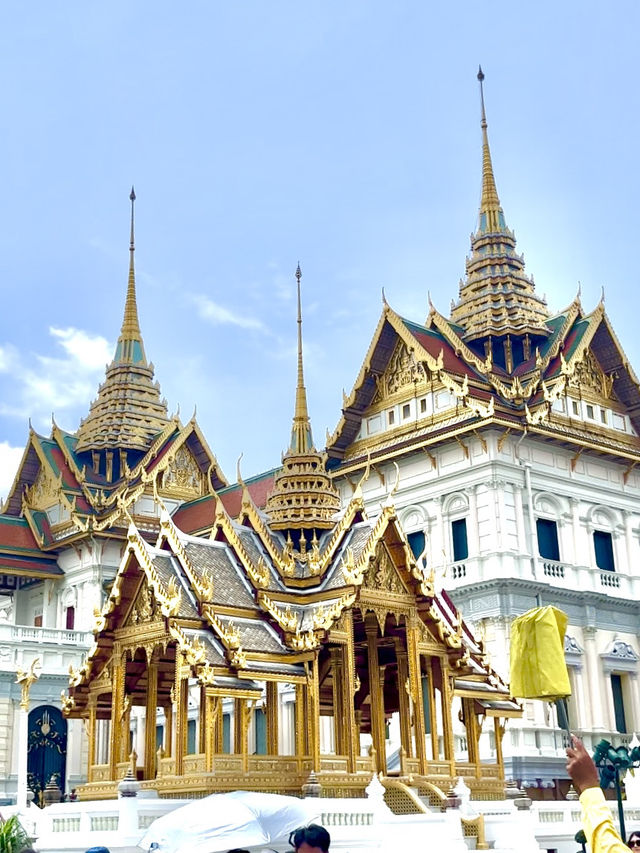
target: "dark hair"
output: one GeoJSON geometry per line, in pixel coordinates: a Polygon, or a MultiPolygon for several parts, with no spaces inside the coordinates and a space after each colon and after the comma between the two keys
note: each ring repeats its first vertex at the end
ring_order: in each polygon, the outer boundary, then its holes
{"type": "Polygon", "coordinates": [[[229,849],[228,853],[249,853],[249,851],[241,848],[234,848],[230,850],[229,849]]]}
{"type": "Polygon", "coordinates": [[[627,846],[629,846],[632,839],[636,838],[640,840],[640,831],[632,831],[628,837],[627,842],[627,846]]]}
{"type": "Polygon", "coordinates": [[[96,846],[91,848],[90,848],[85,852],[88,853],[110,853],[109,849],[103,846],[96,846]]]}
{"type": "Polygon", "coordinates": [[[328,853],[330,842],[330,834],[325,828],[317,824],[309,824],[308,826],[299,828],[292,832],[289,838],[289,843],[297,850],[304,842],[311,847],[316,847],[323,851],[323,853],[328,853]]]}

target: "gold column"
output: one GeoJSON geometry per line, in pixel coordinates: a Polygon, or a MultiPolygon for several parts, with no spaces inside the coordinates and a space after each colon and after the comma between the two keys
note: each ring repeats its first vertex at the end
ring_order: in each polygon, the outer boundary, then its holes
{"type": "Polygon", "coordinates": [[[307,709],[308,705],[307,700],[307,689],[306,685],[298,683],[295,688],[296,692],[295,707],[295,752],[298,757],[307,756],[309,753],[308,740],[307,709]]]}
{"type": "Polygon", "coordinates": [[[406,626],[407,656],[409,675],[410,692],[413,700],[413,716],[415,747],[415,754],[419,762],[420,773],[425,776],[427,772],[426,742],[425,744],[426,733],[421,674],[422,676],[421,659],[418,642],[419,637],[415,620],[408,620],[406,626]]]}
{"type": "Polygon", "coordinates": [[[413,757],[412,733],[411,728],[411,710],[408,690],[411,691],[411,685],[409,677],[408,660],[408,656],[407,651],[400,638],[396,638],[395,643],[397,666],[397,672],[401,744],[405,751],[405,755],[409,758],[413,757]]]}
{"type": "Polygon", "coordinates": [[[433,761],[439,760],[439,740],[437,728],[437,715],[435,695],[435,687],[433,677],[433,668],[430,656],[426,661],[425,669],[425,673],[427,677],[428,689],[428,693],[429,713],[431,725],[431,734],[430,732],[433,761]]]}
{"type": "Polygon", "coordinates": [[[122,722],[124,714],[124,699],[126,664],[126,660],[118,644],[114,644],[113,657],[114,663],[112,673],[112,701],[110,735],[109,772],[111,780],[117,780],[117,765],[121,748],[121,738],[122,722]]]}
{"type": "Polygon", "coordinates": [[[88,706],[89,713],[87,729],[88,743],[88,764],[87,781],[92,783],[92,767],[96,762],[96,752],[97,710],[97,697],[92,695],[89,699],[88,706]]]}
{"type": "Polygon", "coordinates": [[[156,721],[157,699],[158,667],[157,659],[153,653],[147,663],[147,683],[145,713],[145,742],[144,765],[144,779],[155,779],[156,767],[156,721]]]}
{"type": "Polygon", "coordinates": [[[223,698],[218,696],[214,707],[215,731],[214,748],[214,752],[221,755],[224,751],[224,733],[223,710],[223,698]]]}
{"type": "Polygon", "coordinates": [[[176,667],[176,677],[175,690],[176,702],[175,725],[175,771],[176,775],[182,775],[184,771],[184,759],[187,749],[188,721],[188,676],[189,670],[183,671],[182,662],[177,660],[176,667]]]}
{"type": "Polygon", "coordinates": [[[267,746],[267,754],[272,755],[279,755],[279,703],[278,682],[270,681],[266,683],[266,702],[267,746]]]}
{"type": "Polygon", "coordinates": [[[496,749],[496,762],[500,769],[500,777],[504,782],[504,764],[502,742],[505,731],[505,724],[498,717],[494,717],[494,729],[496,749]]]}
{"type": "Polygon", "coordinates": [[[330,648],[332,679],[333,709],[335,752],[336,755],[344,755],[346,751],[345,746],[346,739],[345,734],[344,701],[343,693],[344,689],[343,664],[342,657],[342,647],[338,646],[334,646],[330,648]]]}
{"type": "Polygon", "coordinates": [[[173,704],[164,705],[165,725],[164,752],[166,757],[171,757],[172,753],[173,739],[173,704]]]}
{"type": "Polygon", "coordinates": [[[204,706],[204,713],[201,718],[201,724],[204,735],[204,742],[202,746],[202,750],[205,755],[205,768],[207,772],[212,772],[214,756],[216,750],[217,730],[217,703],[222,701],[218,697],[209,695],[204,688],[201,699],[204,706]]]}
{"type": "Polygon", "coordinates": [[[369,693],[370,697],[371,733],[374,748],[377,755],[377,771],[386,773],[386,749],[384,709],[384,700],[380,680],[380,669],[378,651],[378,624],[374,613],[367,613],[365,619],[365,630],[367,639],[368,665],[369,693]]]}
{"type": "Polygon", "coordinates": [[[451,773],[454,774],[454,739],[452,717],[452,705],[453,699],[450,681],[450,674],[448,660],[440,658],[441,680],[441,689],[444,753],[445,760],[451,763],[451,773]]]}
{"type": "Polygon", "coordinates": [[[206,753],[207,731],[207,702],[206,689],[205,685],[200,685],[199,710],[199,727],[198,750],[200,754],[206,753]]]}
{"type": "Polygon", "coordinates": [[[463,698],[463,716],[467,738],[468,754],[469,763],[475,764],[475,774],[478,779],[481,775],[479,756],[479,734],[477,717],[474,710],[474,700],[470,698],[463,698]]]}
{"type": "Polygon", "coordinates": [[[234,736],[233,751],[235,754],[242,755],[246,752],[246,745],[244,737],[244,719],[245,699],[234,699],[234,723],[233,732],[234,736]]]}
{"type": "Polygon", "coordinates": [[[309,685],[307,690],[308,708],[309,737],[310,749],[313,761],[313,770],[318,773],[320,769],[320,729],[319,718],[320,714],[319,689],[318,655],[316,651],[312,662],[309,685]]]}
{"type": "Polygon", "coordinates": [[[126,701],[127,697],[125,697],[124,714],[122,721],[122,727],[120,743],[120,755],[118,761],[123,762],[129,760],[132,749],[131,744],[131,702],[126,701]]]}
{"type": "Polygon", "coordinates": [[[356,772],[357,758],[360,752],[360,730],[356,720],[354,700],[356,674],[353,641],[353,625],[352,612],[348,611],[344,616],[348,639],[346,645],[342,647],[343,653],[343,703],[345,743],[348,760],[348,772],[356,772]]]}

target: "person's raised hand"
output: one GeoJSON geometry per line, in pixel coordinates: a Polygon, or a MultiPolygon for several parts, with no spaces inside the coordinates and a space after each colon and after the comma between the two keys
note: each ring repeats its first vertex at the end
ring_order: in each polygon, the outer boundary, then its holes
{"type": "Polygon", "coordinates": [[[581,793],[587,788],[599,786],[599,775],[593,760],[585,748],[581,740],[574,735],[571,736],[572,746],[566,749],[568,759],[567,764],[567,771],[572,780],[577,791],[581,793]]]}

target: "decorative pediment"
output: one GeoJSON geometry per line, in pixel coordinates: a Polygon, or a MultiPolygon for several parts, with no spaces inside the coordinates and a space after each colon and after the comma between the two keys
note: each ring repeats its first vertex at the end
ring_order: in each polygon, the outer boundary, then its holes
{"type": "Polygon", "coordinates": [[[380,592],[386,592],[403,595],[407,595],[408,591],[399,575],[395,566],[387,550],[383,545],[379,545],[376,551],[376,558],[371,563],[365,574],[363,582],[363,587],[380,592]]]}
{"type": "Polygon", "coordinates": [[[139,625],[159,621],[163,618],[160,605],[149,586],[146,578],[144,578],[127,618],[125,622],[125,626],[139,625]]]}
{"type": "Polygon", "coordinates": [[[427,381],[427,373],[423,364],[416,360],[415,356],[407,347],[406,343],[402,340],[398,340],[396,347],[382,376],[376,377],[377,389],[373,401],[374,405],[392,396],[404,388],[414,388],[418,385],[423,384],[427,381]]]}
{"type": "Polygon", "coordinates": [[[188,499],[199,497],[204,493],[204,476],[195,458],[189,449],[183,443],[177,450],[163,473],[161,490],[163,494],[188,499]]]}
{"type": "Polygon", "coordinates": [[[582,357],[574,366],[573,371],[568,380],[568,387],[593,394],[604,400],[614,399],[612,389],[614,378],[606,375],[591,348],[586,348],[582,357]]]}
{"type": "Polygon", "coordinates": [[[27,490],[26,497],[31,507],[37,510],[45,510],[59,502],[60,494],[60,482],[46,466],[42,465],[40,470],[32,486],[27,490]]]}

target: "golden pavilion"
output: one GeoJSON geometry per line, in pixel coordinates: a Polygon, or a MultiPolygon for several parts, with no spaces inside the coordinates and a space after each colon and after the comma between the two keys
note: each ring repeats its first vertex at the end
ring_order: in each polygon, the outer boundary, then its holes
{"type": "MultiPolygon", "coordinates": [[[[481,642],[477,641],[421,556],[415,557],[398,522],[391,493],[375,518],[366,516],[360,484],[343,510],[325,465],[327,457],[314,446],[304,384],[299,270],[298,266],[298,360],[295,408],[290,441],[279,471],[248,483],[227,487],[210,454],[206,487],[171,513],[164,496],[167,484],[162,466],[151,464],[110,502],[112,526],[128,525],[124,554],[103,606],[96,614],[95,642],[80,668],[71,671],[69,692],[62,698],[66,716],[84,719],[89,741],[87,783],[79,792],[83,799],[115,797],[119,782],[130,770],[143,786],[169,798],[242,788],[298,794],[316,781],[327,796],[362,796],[374,772],[409,783],[424,794],[446,792],[461,775],[478,798],[503,798],[504,778],[501,744],[506,718],[521,715],[506,686],[490,666],[481,642]],[[143,492],[157,507],[157,525],[143,524],[132,510],[143,492]],[[493,762],[480,761],[479,733],[490,722],[495,746],[493,762]],[[392,721],[399,725],[400,750],[391,763],[385,731],[392,721]],[[465,726],[466,756],[454,755],[454,726],[465,726]],[[136,750],[131,736],[133,718],[144,728],[136,750]]],[[[130,285],[119,357],[144,360],[109,367],[105,384],[78,434],[78,444],[95,454],[103,454],[102,436],[116,445],[117,418],[109,421],[114,370],[122,370],[122,399],[132,393],[127,376],[145,365],[130,285]]],[[[148,420],[130,429],[167,434],[158,405],[149,398],[148,420]]],[[[126,404],[119,423],[129,422],[126,404]]],[[[202,459],[196,475],[204,478],[202,459]]]]}

